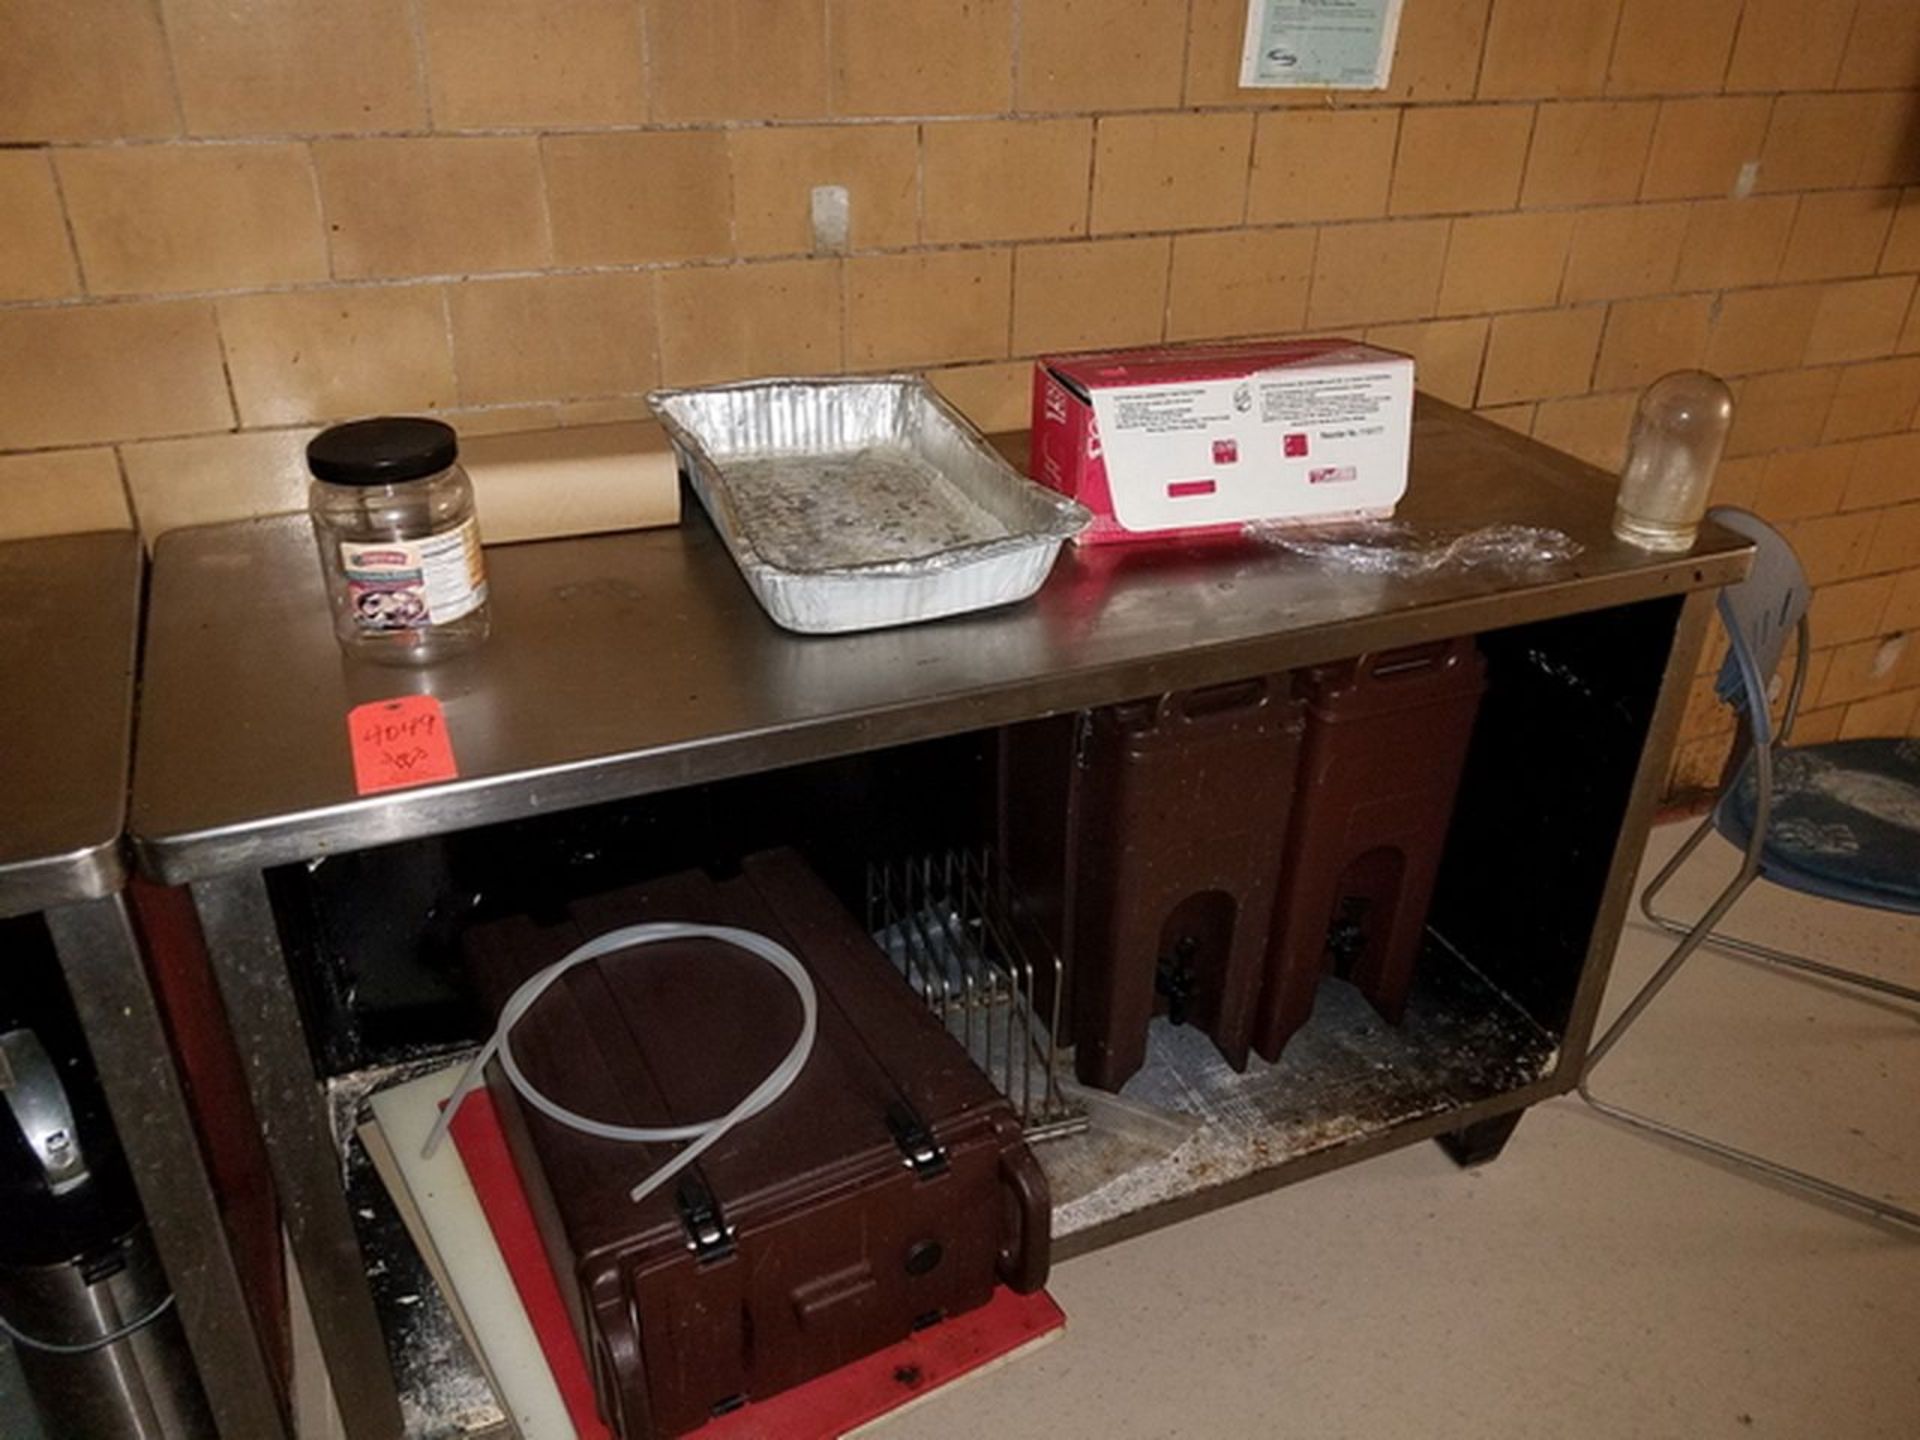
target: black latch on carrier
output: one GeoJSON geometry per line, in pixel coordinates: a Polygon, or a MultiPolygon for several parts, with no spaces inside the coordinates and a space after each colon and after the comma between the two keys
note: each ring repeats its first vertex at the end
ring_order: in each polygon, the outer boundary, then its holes
{"type": "Polygon", "coordinates": [[[692,1175],[680,1180],[676,1193],[676,1204],[681,1221],[688,1234],[688,1247],[702,1263],[731,1255],[735,1248],[732,1228],[727,1224],[718,1202],[704,1184],[692,1175]]]}
{"type": "Polygon", "coordinates": [[[886,1117],[887,1126],[902,1154],[906,1165],[918,1176],[927,1177],[945,1172],[948,1167],[947,1151],[935,1139],[924,1121],[903,1103],[890,1107],[886,1117]]]}

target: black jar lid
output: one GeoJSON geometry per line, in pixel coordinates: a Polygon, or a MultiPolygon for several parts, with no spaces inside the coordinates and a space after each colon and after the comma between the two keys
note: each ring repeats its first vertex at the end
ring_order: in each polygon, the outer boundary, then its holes
{"type": "Polygon", "coordinates": [[[385,416],[332,426],[315,436],[305,449],[309,468],[316,477],[329,483],[359,486],[391,485],[431,476],[451,467],[458,455],[457,432],[447,423],[429,418],[385,416]]]}

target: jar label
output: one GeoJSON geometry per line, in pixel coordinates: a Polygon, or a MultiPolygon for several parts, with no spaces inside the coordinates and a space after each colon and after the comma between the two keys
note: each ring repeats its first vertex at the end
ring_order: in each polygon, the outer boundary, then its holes
{"type": "Polygon", "coordinates": [[[448,623],[463,617],[485,603],[488,591],[476,520],[470,518],[457,527],[437,535],[413,541],[341,542],[340,551],[355,627],[364,632],[388,632],[448,623]]]}

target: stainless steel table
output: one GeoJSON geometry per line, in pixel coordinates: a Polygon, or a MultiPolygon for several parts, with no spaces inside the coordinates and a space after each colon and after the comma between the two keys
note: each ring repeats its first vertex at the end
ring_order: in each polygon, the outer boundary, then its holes
{"type": "MultiPolygon", "coordinates": [[[[1413,576],[1356,575],[1264,545],[1070,551],[1031,603],[911,629],[810,639],[778,631],[762,613],[698,512],[679,528],[490,549],[496,635],[483,651],[416,675],[345,660],[333,641],[306,520],[298,516],[172,532],[157,545],[129,832],[140,865],[158,880],[190,883],[254,1086],[295,1251],[333,1375],[353,1377],[338,1398],[356,1440],[399,1433],[398,1412],[339,1181],[339,1167],[292,996],[262,870],[267,867],[936,737],[1176,688],[1199,686],[1415,642],[1672,599],[1665,665],[1557,1069],[1535,1086],[1303,1165],[1285,1177],[1477,1122],[1571,1086],[1597,1007],[1639,849],[1656,802],[1714,589],[1745,572],[1746,542],[1710,526],[1689,555],[1653,557],[1610,538],[1611,477],[1423,396],[1403,520],[1436,533],[1501,522],[1557,527],[1585,547],[1576,561],[1530,578],[1492,568],[1444,567],[1413,576]],[[460,778],[416,789],[356,796],[345,715],[355,705],[414,692],[442,702],[460,778]]],[[[1025,437],[1000,440],[1017,459],[1025,437]]]]}
{"type": "Polygon", "coordinates": [[[212,1409],[225,1434],[271,1437],[287,1434],[261,1342],[256,1336],[171,1053],[121,893],[127,875],[121,843],[128,783],[142,566],[140,544],[132,532],[101,532],[0,544],[0,882],[0,918],[43,914],[80,1018],[212,1409]]]}

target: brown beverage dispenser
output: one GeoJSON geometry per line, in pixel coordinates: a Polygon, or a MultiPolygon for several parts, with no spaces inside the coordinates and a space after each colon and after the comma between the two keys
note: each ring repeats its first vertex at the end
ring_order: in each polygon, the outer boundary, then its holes
{"type": "Polygon", "coordinates": [[[1247,1064],[1267,936],[1292,798],[1302,713],[1284,674],[1152,697],[1086,712],[1070,720],[1010,727],[1002,751],[1002,845],[1010,877],[1066,962],[1076,1074],[1086,1084],[1115,1091],[1140,1067],[1146,1056],[1149,1022],[1157,1012],[1200,1026],[1236,1070],[1247,1064]]]}
{"type": "Polygon", "coordinates": [[[1470,637],[1368,655],[1299,672],[1296,688],[1307,714],[1290,838],[1275,908],[1254,1046],[1263,1058],[1276,1061],[1288,1040],[1310,1017],[1319,980],[1328,971],[1350,980],[1389,1023],[1398,1023],[1404,1008],[1485,679],[1485,664],[1470,637]]]}

